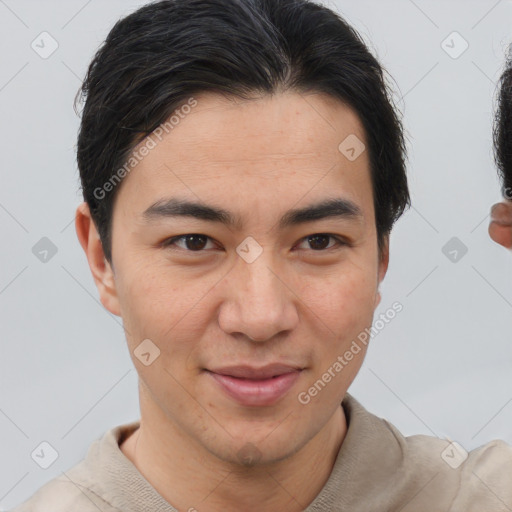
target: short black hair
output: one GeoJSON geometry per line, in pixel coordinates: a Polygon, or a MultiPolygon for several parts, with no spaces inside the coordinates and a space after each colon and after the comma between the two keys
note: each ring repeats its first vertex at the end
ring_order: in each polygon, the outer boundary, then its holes
{"type": "Polygon", "coordinates": [[[494,142],[495,158],[498,169],[499,176],[502,181],[502,187],[503,195],[508,199],[512,199],[512,44],[509,48],[509,52],[504,71],[499,81],[498,98],[498,106],[494,123],[494,142]]]}
{"type": "Polygon", "coordinates": [[[363,124],[369,154],[379,249],[394,223],[410,203],[405,167],[406,149],[402,126],[381,66],[356,31],[335,12],[310,0],[164,0],[145,5],[116,23],[93,58],[75,102],[84,101],[77,146],[77,159],[84,199],[88,204],[102,243],[106,259],[111,262],[111,232],[113,205],[118,187],[106,186],[126,162],[135,145],[168,119],[177,108],[201,92],[215,92],[228,97],[248,98],[281,91],[326,93],[353,108],[363,124]]]}

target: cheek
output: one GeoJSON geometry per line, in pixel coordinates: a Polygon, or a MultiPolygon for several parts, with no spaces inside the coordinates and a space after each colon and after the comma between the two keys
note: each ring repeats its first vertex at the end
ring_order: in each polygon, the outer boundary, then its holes
{"type": "Polygon", "coordinates": [[[194,359],[197,342],[202,337],[201,332],[201,301],[197,301],[205,294],[196,288],[178,283],[168,275],[156,264],[152,266],[148,263],[143,266],[133,266],[130,273],[128,267],[119,282],[119,291],[123,322],[130,355],[140,377],[157,402],[173,402],[177,410],[186,405],[187,394],[183,392],[183,387],[188,390],[194,390],[193,374],[189,370],[197,368],[194,359]],[[149,351],[151,362],[146,366],[141,356],[149,351]],[[148,346],[146,340],[152,341],[148,346]]]}
{"type": "Polygon", "coordinates": [[[337,274],[313,286],[309,287],[304,302],[313,312],[318,321],[323,323],[333,334],[344,339],[365,328],[372,321],[377,285],[376,271],[372,268],[363,269],[358,267],[353,267],[337,274]]]}
{"type": "Polygon", "coordinates": [[[182,367],[186,368],[186,361],[191,355],[195,347],[194,340],[201,339],[204,321],[207,315],[204,308],[208,306],[208,290],[216,283],[214,279],[207,277],[197,280],[188,279],[185,275],[177,275],[157,263],[148,262],[138,265],[126,266],[118,282],[118,292],[123,321],[129,346],[133,351],[142,340],[150,338],[161,350],[160,360],[167,366],[174,366],[178,360],[182,367]]]}
{"type": "Polygon", "coordinates": [[[167,274],[160,268],[149,261],[143,262],[135,260],[125,260],[116,280],[116,285],[121,309],[121,313],[126,330],[129,343],[136,343],[139,338],[159,338],[158,331],[172,328],[172,324],[176,323],[175,317],[179,316],[182,303],[182,297],[177,301],[179,287],[172,283],[167,274]]]}

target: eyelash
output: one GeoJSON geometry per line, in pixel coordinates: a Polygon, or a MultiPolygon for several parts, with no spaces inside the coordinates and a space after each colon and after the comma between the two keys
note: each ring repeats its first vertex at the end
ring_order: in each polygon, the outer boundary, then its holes
{"type": "MultiPolygon", "coordinates": [[[[315,233],[302,238],[300,242],[301,243],[309,238],[317,236],[325,236],[333,239],[337,242],[337,246],[328,247],[324,249],[315,250],[311,249],[312,252],[319,253],[326,252],[331,249],[340,248],[344,246],[351,246],[351,244],[346,240],[338,236],[328,233],[315,233]]],[[[202,234],[196,233],[191,233],[189,234],[176,236],[165,240],[160,245],[165,248],[170,248],[176,251],[176,248],[172,247],[174,243],[180,240],[185,239],[190,236],[206,237],[210,241],[212,238],[202,234]]],[[[206,249],[202,249],[195,251],[187,249],[179,248],[177,250],[182,250],[186,252],[193,253],[201,253],[206,251],[206,249]]]]}

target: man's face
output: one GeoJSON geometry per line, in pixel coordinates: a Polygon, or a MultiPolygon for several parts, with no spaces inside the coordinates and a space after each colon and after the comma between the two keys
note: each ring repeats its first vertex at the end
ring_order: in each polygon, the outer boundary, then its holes
{"type": "Polygon", "coordinates": [[[130,352],[140,377],[142,415],[150,415],[155,422],[177,426],[185,437],[225,461],[237,461],[250,442],[257,447],[262,460],[278,460],[299,450],[330,421],[364,360],[365,347],[306,404],[297,397],[314,385],[370,324],[379,299],[378,286],[387,268],[387,250],[379,260],[368,152],[364,151],[354,160],[361,146],[338,149],[342,141],[366,140],[361,123],[351,109],[327,96],[288,93],[249,101],[230,101],[216,94],[196,95],[197,105],[154,147],[125,179],[118,193],[113,212],[112,247],[116,305],[110,308],[123,317],[130,352]],[[172,215],[171,200],[197,203],[228,212],[233,218],[233,224],[187,215],[172,215]],[[329,200],[341,200],[337,215],[282,222],[286,212],[310,207],[329,200]],[[242,380],[231,367],[257,370],[272,364],[285,365],[270,372],[279,374],[294,369],[299,370],[276,379],[242,380]],[[134,353],[149,363],[157,352],[153,345],[159,348],[159,356],[147,367],[134,353]]]}

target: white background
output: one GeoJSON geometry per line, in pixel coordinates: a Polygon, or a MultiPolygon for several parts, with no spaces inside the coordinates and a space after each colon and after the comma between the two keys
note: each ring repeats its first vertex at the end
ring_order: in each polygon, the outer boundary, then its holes
{"type": "MultiPolygon", "coordinates": [[[[404,435],[425,434],[451,438],[470,450],[498,437],[512,444],[512,253],[492,243],[487,234],[489,208],[501,198],[492,158],[491,129],[496,83],[502,68],[507,44],[512,41],[512,2],[508,0],[394,0],[350,1],[325,2],[343,14],[362,34],[395,81],[393,86],[405,119],[410,155],[408,169],[413,206],[397,224],[392,236],[390,269],[382,289],[383,300],[375,318],[397,300],[405,309],[373,339],[368,356],[350,391],[368,410],[391,421],[404,435]],[[440,45],[455,30],[469,43],[469,48],[455,60],[440,45]],[[457,262],[450,261],[441,249],[454,236],[469,249],[457,262]]],[[[125,345],[120,320],[103,309],[73,228],[74,210],[81,199],[74,149],[79,121],[73,110],[73,100],[90,59],[116,20],[146,2],[119,0],[75,0],[61,1],[0,0],[0,41],[3,50],[0,71],[1,144],[0,219],[1,239],[0,266],[0,508],[7,509],[28,498],[37,488],[83,458],[91,442],[112,427],[138,418],[137,379],[125,345]],[[59,453],[55,463],[44,471],[29,456],[42,441],[48,441],[59,453]],[[30,46],[42,31],[48,31],[60,46],[48,59],[42,59],[30,46]],[[47,237],[57,246],[57,254],[44,264],[31,251],[40,238],[47,237]]],[[[457,52],[462,40],[449,41],[457,52]]]]}

